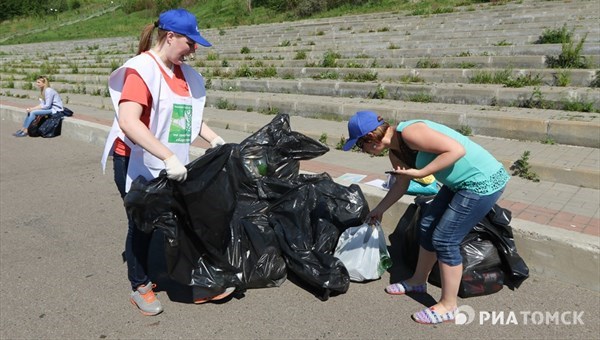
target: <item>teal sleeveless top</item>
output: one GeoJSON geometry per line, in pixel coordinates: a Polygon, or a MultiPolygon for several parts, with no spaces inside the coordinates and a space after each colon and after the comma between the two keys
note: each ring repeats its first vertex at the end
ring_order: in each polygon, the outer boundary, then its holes
{"type": "MultiPolygon", "coordinates": [[[[447,186],[453,191],[468,190],[481,195],[488,195],[496,192],[504,188],[510,177],[501,163],[494,158],[488,151],[467,137],[444,125],[426,120],[411,120],[400,123],[395,129],[401,133],[403,129],[412,124],[418,122],[423,122],[429,127],[459,142],[465,148],[466,154],[453,164],[433,174],[439,182],[447,186]]],[[[437,155],[429,152],[417,151],[416,156],[415,165],[418,170],[428,165],[437,155]]]]}

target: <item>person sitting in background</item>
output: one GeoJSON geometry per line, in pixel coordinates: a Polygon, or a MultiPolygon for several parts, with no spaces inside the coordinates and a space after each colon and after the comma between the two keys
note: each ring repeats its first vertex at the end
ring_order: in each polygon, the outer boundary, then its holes
{"type": "Polygon", "coordinates": [[[40,104],[33,107],[26,108],[27,115],[24,121],[22,128],[18,130],[13,135],[17,137],[24,137],[28,135],[28,126],[34,121],[36,117],[41,115],[52,114],[63,111],[64,106],[61,98],[57,91],[51,88],[48,78],[44,76],[39,76],[36,80],[35,84],[40,90],[40,104]]]}

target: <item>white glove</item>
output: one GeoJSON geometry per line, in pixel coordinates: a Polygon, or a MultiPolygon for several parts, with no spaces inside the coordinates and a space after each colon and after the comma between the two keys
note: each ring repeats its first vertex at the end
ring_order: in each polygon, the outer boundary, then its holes
{"type": "Polygon", "coordinates": [[[175,154],[164,160],[165,168],[168,178],[174,180],[181,182],[185,181],[187,177],[187,170],[185,166],[181,163],[175,154]]]}
{"type": "Polygon", "coordinates": [[[215,138],[210,142],[212,148],[213,147],[219,146],[225,144],[225,141],[219,136],[218,136],[215,138]]]}

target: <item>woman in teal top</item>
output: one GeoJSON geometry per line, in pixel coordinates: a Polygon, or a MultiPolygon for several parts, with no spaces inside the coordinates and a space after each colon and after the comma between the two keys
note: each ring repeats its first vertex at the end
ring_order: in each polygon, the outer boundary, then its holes
{"type": "Polygon", "coordinates": [[[415,272],[411,278],[388,286],[385,291],[396,296],[412,292],[423,293],[427,290],[427,280],[434,263],[438,261],[442,284],[442,296],[436,304],[412,315],[412,319],[420,323],[433,324],[454,320],[457,308],[457,297],[463,269],[459,245],[469,232],[489,212],[501,195],[509,179],[509,175],[501,164],[487,151],[467,137],[444,125],[426,120],[411,120],[392,127],[373,111],[359,111],[348,121],[349,139],[343,148],[346,152],[356,145],[363,151],[373,155],[378,155],[387,149],[397,179],[382,201],[368,214],[368,219],[381,221],[384,212],[406,193],[410,179],[426,177],[433,174],[443,186],[432,202],[423,213],[420,223],[420,251],[415,272]]]}

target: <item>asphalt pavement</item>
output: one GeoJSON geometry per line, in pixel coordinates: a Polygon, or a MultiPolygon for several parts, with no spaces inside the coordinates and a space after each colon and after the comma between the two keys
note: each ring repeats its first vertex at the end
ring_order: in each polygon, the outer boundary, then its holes
{"type": "Polygon", "coordinates": [[[397,265],[379,280],[367,283],[352,283],[348,292],[323,301],[290,280],[275,288],[253,289],[221,303],[192,304],[189,288],[170,281],[164,271],[164,262],[160,248],[160,234],[156,234],[151,257],[151,276],[158,284],[159,297],[165,309],[159,316],[147,317],[140,314],[129,302],[129,285],[126,275],[126,267],[121,258],[126,231],[125,213],[112,177],[111,164],[105,175],[100,169],[101,146],[62,136],[53,139],[17,138],[10,135],[20,127],[13,120],[2,120],[0,130],[0,335],[0,339],[159,338],[241,339],[327,339],[342,338],[365,339],[442,338],[527,338],[578,339],[597,338],[600,333],[599,311],[600,296],[598,292],[533,274],[515,292],[506,288],[493,295],[458,300],[461,305],[471,307],[474,311],[472,322],[466,325],[445,324],[436,326],[423,326],[412,321],[409,316],[439,298],[440,289],[430,286],[430,295],[390,296],[382,291],[386,285],[403,277],[397,265]]]}

